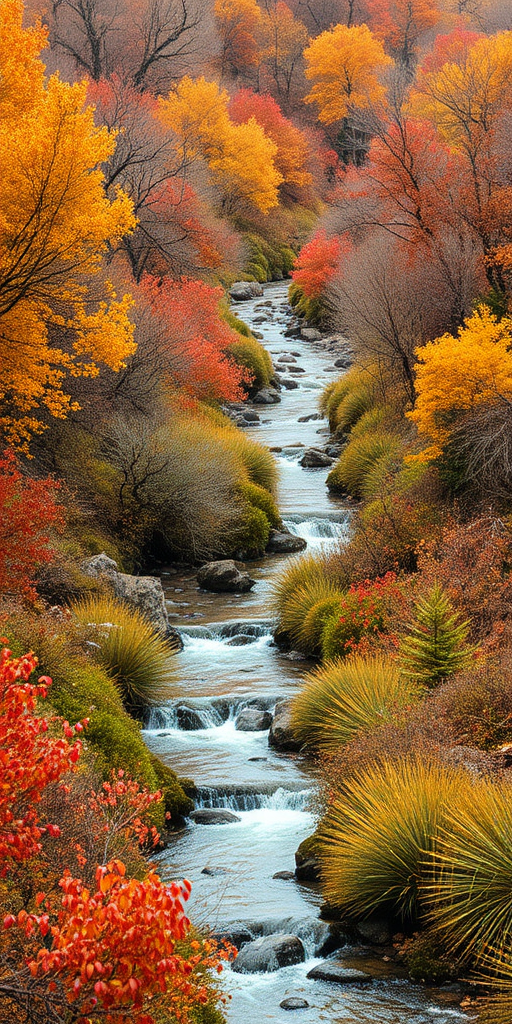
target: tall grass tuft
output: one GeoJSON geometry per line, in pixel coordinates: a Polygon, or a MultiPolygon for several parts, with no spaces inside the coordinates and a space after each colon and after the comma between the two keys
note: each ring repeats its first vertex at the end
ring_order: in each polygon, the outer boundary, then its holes
{"type": "Polygon", "coordinates": [[[385,763],[369,769],[349,781],[335,797],[320,828],[320,852],[322,868],[323,893],[328,902],[339,907],[350,916],[365,917],[378,909],[397,916],[405,922],[415,921],[421,909],[420,894],[422,886],[431,869],[437,835],[461,790],[469,784],[468,776],[435,763],[412,757],[398,763],[385,763]]]}
{"type": "Polygon", "coordinates": [[[285,569],[272,584],[272,606],[274,614],[281,620],[281,616],[285,613],[288,602],[295,592],[300,588],[321,584],[328,578],[327,561],[321,556],[316,556],[312,554],[307,554],[290,560],[285,569]]]}
{"type": "Polygon", "coordinates": [[[334,661],[311,672],[306,678],[304,688],[294,700],[292,713],[294,731],[304,743],[313,748],[333,754],[358,732],[370,730],[390,719],[396,709],[412,703],[417,697],[417,689],[401,676],[395,662],[387,657],[379,655],[367,657],[355,656],[343,661],[334,661]]]}
{"type": "Polygon", "coordinates": [[[320,411],[328,417],[331,431],[339,430],[343,432],[349,431],[357,422],[373,405],[375,389],[375,379],[370,368],[358,367],[354,366],[339,380],[328,385],[321,397],[319,405],[320,411]]]}
{"type": "Polygon", "coordinates": [[[168,697],[173,670],[172,659],[177,650],[176,644],[159,634],[142,613],[111,596],[87,596],[72,605],[73,614],[82,626],[90,628],[90,638],[94,645],[94,656],[105,669],[114,681],[128,710],[140,715],[145,707],[168,697]]]}
{"type": "Polygon", "coordinates": [[[510,950],[512,934],[512,789],[510,785],[499,785],[488,779],[480,779],[471,790],[460,793],[454,806],[450,808],[440,833],[433,878],[425,888],[425,897],[431,910],[434,922],[446,938],[448,948],[454,951],[466,951],[478,956],[485,955],[492,949],[499,954],[505,949],[510,950]]]}
{"type": "Polygon", "coordinates": [[[277,464],[273,455],[267,448],[246,436],[241,430],[223,430],[216,433],[229,453],[238,460],[249,481],[269,491],[273,496],[276,492],[278,479],[277,464]]]}
{"type": "Polygon", "coordinates": [[[388,464],[399,451],[401,444],[400,439],[395,435],[385,432],[371,432],[350,440],[342,452],[337,462],[329,474],[327,480],[327,484],[331,489],[343,487],[355,498],[363,498],[365,491],[366,480],[371,471],[384,459],[388,464]]]}
{"type": "Polygon", "coordinates": [[[336,588],[330,596],[323,597],[310,607],[304,618],[301,629],[301,639],[307,653],[316,656],[320,656],[322,651],[322,639],[325,626],[329,619],[341,615],[342,603],[342,594],[336,588]]]}
{"type": "Polygon", "coordinates": [[[341,596],[332,583],[327,578],[321,578],[297,587],[289,596],[281,611],[279,626],[280,630],[287,634],[295,647],[307,654],[315,653],[315,641],[316,631],[311,630],[311,619],[308,614],[321,602],[330,602],[332,608],[335,608],[341,596]]]}

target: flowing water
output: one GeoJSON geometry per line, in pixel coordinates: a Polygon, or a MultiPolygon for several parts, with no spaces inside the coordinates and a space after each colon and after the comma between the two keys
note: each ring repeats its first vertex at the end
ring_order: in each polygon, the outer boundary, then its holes
{"type": "MultiPolygon", "coordinates": [[[[317,918],[321,899],[318,887],[272,877],[277,871],[293,870],[295,849],[315,828],[315,781],[299,756],[280,754],[268,747],[268,732],[241,732],[235,728],[236,715],[246,705],[272,711],[277,700],[295,693],[308,663],[291,660],[274,645],[269,615],[271,584],[290,556],[272,555],[247,566],[257,585],[247,594],[216,594],[199,591],[193,572],[162,574],[171,622],[182,633],[184,649],[176,658],[176,677],[168,703],[153,710],[145,731],[146,744],[181,775],[192,777],[198,788],[197,807],[231,809],[240,821],[206,826],[189,822],[160,857],[163,877],[187,877],[194,883],[189,908],[194,922],[216,929],[243,927],[254,937],[283,931],[301,936],[306,950],[306,963],[267,974],[244,975],[226,970],[222,977],[223,988],[233,996],[226,1010],[229,1024],[281,1024],[291,1016],[278,1005],[288,995],[302,995],[311,1007],[294,1013],[303,1024],[331,1021],[337,1024],[447,1024],[468,1019],[457,1009],[442,1005],[436,995],[401,978],[387,977],[387,967],[378,956],[370,965],[375,979],[370,986],[339,986],[305,978],[328,939],[328,925],[317,918]]],[[[342,503],[330,497],[325,486],[326,469],[302,469],[299,462],[304,448],[326,443],[329,434],[324,421],[303,419],[316,413],[320,391],[335,373],[333,353],[301,340],[285,338],[283,333],[290,320],[285,284],[267,286],[264,297],[240,304],[240,316],[263,333],[263,341],[276,362],[282,354],[290,355],[305,372],[294,375],[299,387],[281,392],[281,404],[254,407],[262,421],[248,431],[255,439],[275,449],[280,471],[279,507],[289,531],[306,539],[309,551],[318,551],[340,541],[347,533],[350,513],[342,503]]],[[[341,954],[350,967],[361,951],[344,949],[341,954]]]]}

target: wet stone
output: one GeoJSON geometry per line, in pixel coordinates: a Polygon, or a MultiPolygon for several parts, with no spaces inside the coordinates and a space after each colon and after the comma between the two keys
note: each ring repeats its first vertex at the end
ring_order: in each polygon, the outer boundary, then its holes
{"type": "Polygon", "coordinates": [[[329,960],[315,966],[307,975],[307,978],[314,980],[319,980],[341,984],[347,984],[368,983],[372,981],[372,977],[365,972],[344,966],[343,962],[338,960],[330,961],[329,960]]]}
{"type": "Polygon", "coordinates": [[[206,825],[215,824],[222,824],[240,822],[241,818],[230,810],[222,808],[201,808],[191,812],[190,817],[196,824],[206,825]]]}
{"type": "Polygon", "coordinates": [[[308,1008],[309,1004],[306,1000],[301,997],[287,997],[279,1003],[280,1008],[288,1011],[304,1009],[308,1008]]]}

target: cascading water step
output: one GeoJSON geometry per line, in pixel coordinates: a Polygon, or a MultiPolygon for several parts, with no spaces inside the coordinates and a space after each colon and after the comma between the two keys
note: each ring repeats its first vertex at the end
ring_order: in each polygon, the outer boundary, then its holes
{"type": "Polygon", "coordinates": [[[301,783],[297,782],[293,788],[268,785],[265,789],[256,785],[213,787],[204,786],[198,787],[194,800],[197,808],[223,808],[234,811],[250,811],[263,809],[300,811],[309,809],[315,793],[313,788],[299,788],[301,783]]]}

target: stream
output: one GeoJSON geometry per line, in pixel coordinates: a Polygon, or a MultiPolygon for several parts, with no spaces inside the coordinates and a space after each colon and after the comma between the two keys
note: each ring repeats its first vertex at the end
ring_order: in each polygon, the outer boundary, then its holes
{"type": "MultiPolygon", "coordinates": [[[[307,962],[266,974],[238,974],[227,968],[220,977],[223,989],[232,996],[226,1010],[229,1024],[283,1024],[291,1018],[306,1024],[328,1021],[340,1024],[452,1024],[468,1020],[455,1003],[444,1004],[442,993],[416,985],[389,972],[380,952],[344,947],[339,955],[348,966],[356,966],[363,955],[375,980],[369,985],[338,985],[305,977],[322,956],[329,926],[317,917],[322,898],[317,886],[272,877],[275,873],[294,869],[294,851],[315,828],[315,781],[299,755],[280,754],[268,747],[268,732],[242,732],[235,729],[237,711],[250,704],[272,711],[278,699],[295,694],[309,663],[290,659],[273,644],[269,607],[272,581],[292,555],[270,555],[246,566],[257,585],[247,594],[217,594],[200,591],[193,573],[162,573],[170,621],[183,636],[184,650],[176,656],[176,680],[171,680],[172,699],[152,711],[144,732],[147,746],[181,775],[193,778],[198,788],[197,807],[228,808],[241,820],[212,826],[190,823],[173,838],[158,860],[163,878],[188,877],[193,884],[188,910],[195,924],[217,930],[243,928],[254,938],[277,932],[297,934],[304,943],[307,962]],[[287,1012],[278,1005],[286,996],[302,996],[310,1008],[287,1012]]],[[[259,414],[261,422],[248,429],[248,434],[269,447],[283,449],[276,456],[280,470],[279,507],[287,529],[305,539],[311,552],[337,543],[347,535],[350,513],[341,501],[330,497],[324,484],[328,469],[304,469],[298,464],[304,448],[326,444],[329,435],[325,421],[303,419],[315,413],[321,388],[341,371],[332,366],[336,355],[317,344],[283,336],[290,322],[286,283],[268,284],[263,297],[236,304],[236,312],[263,336],[263,342],[275,361],[283,354],[292,354],[293,366],[306,371],[293,375],[299,386],[294,390],[282,390],[280,404],[248,406],[259,414]]]]}

